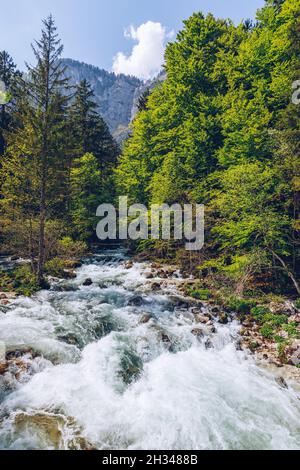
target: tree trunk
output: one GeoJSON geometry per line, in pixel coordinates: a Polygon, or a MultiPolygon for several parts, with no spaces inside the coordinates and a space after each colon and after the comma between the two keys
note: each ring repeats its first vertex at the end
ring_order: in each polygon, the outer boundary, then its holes
{"type": "Polygon", "coordinates": [[[43,287],[44,283],[44,273],[45,251],[45,226],[46,214],[45,191],[45,173],[43,169],[43,172],[41,186],[40,211],[39,218],[39,251],[38,256],[37,277],[37,281],[39,286],[43,287]]]}
{"type": "Polygon", "coordinates": [[[272,250],[270,250],[273,255],[280,263],[283,267],[285,271],[289,277],[292,281],[295,287],[298,294],[300,295],[300,285],[293,273],[290,270],[287,265],[281,257],[276,253],[272,250]]]}

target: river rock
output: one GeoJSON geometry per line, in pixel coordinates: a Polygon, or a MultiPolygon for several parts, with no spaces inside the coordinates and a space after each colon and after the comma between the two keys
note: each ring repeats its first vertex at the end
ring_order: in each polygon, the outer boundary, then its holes
{"type": "Polygon", "coordinates": [[[160,283],[156,282],[155,282],[151,284],[151,290],[154,292],[161,290],[161,286],[160,283]]]}
{"type": "Polygon", "coordinates": [[[216,334],[217,332],[217,330],[214,324],[208,326],[208,330],[210,334],[216,334]]]}
{"type": "Polygon", "coordinates": [[[208,338],[205,342],[205,348],[208,349],[213,349],[214,347],[212,341],[208,338]]]}
{"type": "Polygon", "coordinates": [[[298,312],[297,314],[290,316],[288,320],[289,323],[298,323],[299,325],[300,321],[300,315],[298,312]]]}
{"type": "Polygon", "coordinates": [[[132,297],[128,302],[127,305],[130,306],[142,306],[144,302],[143,298],[140,296],[136,296],[132,297]]]}
{"type": "Polygon", "coordinates": [[[78,276],[77,275],[73,270],[65,269],[63,270],[64,276],[64,278],[67,279],[74,279],[78,276]]]}
{"type": "Polygon", "coordinates": [[[143,314],[140,318],[139,323],[141,324],[145,324],[149,322],[152,318],[151,314],[148,314],[147,313],[143,314]]]}
{"type": "Polygon", "coordinates": [[[300,365],[300,347],[290,358],[288,362],[291,365],[297,366],[300,365]]]}
{"type": "Polygon", "coordinates": [[[152,279],[154,278],[154,274],[153,273],[148,271],[149,272],[145,272],[144,275],[144,277],[147,279],[152,279]]]}
{"type": "Polygon", "coordinates": [[[93,283],[92,279],[88,278],[83,282],[83,283],[82,285],[87,287],[92,285],[93,283]]]}
{"type": "Polygon", "coordinates": [[[134,265],[133,261],[128,261],[124,263],[124,269],[128,269],[127,270],[131,269],[134,265]]]}
{"type": "Polygon", "coordinates": [[[219,315],[218,320],[218,322],[225,325],[226,324],[228,324],[229,320],[227,313],[223,312],[219,315]]]}
{"type": "Polygon", "coordinates": [[[211,312],[214,314],[219,314],[220,312],[220,308],[216,306],[212,306],[214,307],[211,307],[211,312]]]}
{"type": "Polygon", "coordinates": [[[199,338],[200,338],[204,337],[204,333],[201,329],[197,328],[194,328],[191,332],[193,335],[199,338]]]}
{"type": "Polygon", "coordinates": [[[194,315],[196,323],[208,324],[207,323],[209,322],[209,318],[205,316],[199,314],[195,314],[197,315],[194,315]]]}
{"type": "Polygon", "coordinates": [[[282,376],[280,376],[275,378],[276,383],[282,388],[288,389],[288,386],[285,380],[282,376]]]}
{"type": "Polygon", "coordinates": [[[194,303],[193,299],[187,299],[183,297],[175,296],[177,295],[173,295],[169,297],[169,299],[170,301],[175,308],[188,309],[194,303]]]}
{"type": "Polygon", "coordinates": [[[8,368],[8,363],[6,362],[0,362],[0,376],[5,374],[7,372],[8,368]]]}

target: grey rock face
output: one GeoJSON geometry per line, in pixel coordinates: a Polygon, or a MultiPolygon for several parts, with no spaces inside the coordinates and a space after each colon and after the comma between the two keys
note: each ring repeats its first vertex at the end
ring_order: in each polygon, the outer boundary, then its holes
{"type": "Polygon", "coordinates": [[[136,91],[143,83],[135,77],[123,75],[117,75],[87,64],[70,59],[62,59],[62,63],[66,68],[66,74],[70,79],[71,85],[77,85],[81,80],[85,79],[90,83],[95,94],[95,99],[99,107],[99,111],[109,127],[112,133],[128,127],[132,117],[132,111],[134,100],[136,95],[136,91]]]}
{"type": "Polygon", "coordinates": [[[71,85],[77,85],[81,80],[85,79],[90,83],[95,94],[95,99],[99,107],[99,111],[108,125],[111,132],[119,144],[129,136],[129,124],[136,115],[139,98],[147,88],[152,88],[159,82],[164,80],[165,74],[161,73],[155,80],[144,82],[133,76],[117,75],[94,66],[70,59],[61,59],[62,65],[66,67],[66,74],[70,79],[71,85]]]}

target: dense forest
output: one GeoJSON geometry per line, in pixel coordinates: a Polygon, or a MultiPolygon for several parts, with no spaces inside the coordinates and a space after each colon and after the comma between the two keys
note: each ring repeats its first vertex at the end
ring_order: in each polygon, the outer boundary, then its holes
{"type": "MultiPolygon", "coordinates": [[[[0,53],[0,77],[10,92],[11,98],[9,104],[1,106],[0,129],[1,176],[0,183],[1,251],[32,260],[30,266],[20,268],[13,275],[13,282],[27,292],[46,285],[46,274],[59,276],[68,265],[67,260],[83,255],[95,239],[96,207],[103,202],[113,202],[117,195],[127,195],[133,203],[200,203],[206,206],[206,238],[204,250],[194,253],[188,252],[178,241],[150,240],[138,242],[134,249],[141,254],[175,262],[216,288],[224,286],[241,296],[258,291],[284,293],[295,297],[300,294],[300,230],[299,219],[300,167],[300,107],[292,103],[292,85],[300,76],[300,0],[267,0],[264,8],[258,11],[256,23],[248,20],[237,26],[230,21],[196,13],[184,22],[184,27],[175,40],[167,46],[165,57],[166,80],[158,85],[141,99],[138,114],[132,124],[132,132],[120,155],[118,149],[97,109],[89,83],[82,81],[76,90],[70,87],[67,76],[59,61],[63,50],[52,17],[45,20],[41,39],[33,44],[36,64],[27,66],[27,74],[20,74],[8,52],[0,53]]],[[[1,286],[6,288],[12,280],[2,273],[1,286]]]]}
{"type": "Polygon", "coordinates": [[[173,257],[184,266],[188,266],[217,285],[230,285],[240,296],[249,289],[278,292],[284,290],[294,295],[299,294],[300,254],[299,196],[300,186],[300,107],[292,103],[292,85],[300,76],[300,0],[268,1],[264,8],[257,12],[257,22],[247,21],[236,27],[232,22],[197,13],[186,21],[175,42],[168,45],[165,56],[167,80],[152,92],[133,124],[133,135],[126,143],[116,174],[119,191],[130,196],[131,200],[148,204],[155,203],[195,202],[206,205],[206,240],[204,250],[192,255],[175,243],[160,241],[141,242],[139,250],[151,250],[163,257],[173,257]]]}
{"type": "MultiPolygon", "coordinates": [[[[63,50],[52,16],[44,21],[41,39],[32,45],[36,62],[34,66],[27,65],[27,74],[20,74],[8,52],[0,53],[0,77],[9,91],[11,98],[8,104],[1,106],[0,134],[1,172],[0,204],[1,216],[1,250],[31,260],[31,266],[18,268],[13,275],[14,284],[23,292],[28,293],[47,285],[45,274],[61,276],[66,265],[65,259],[81,256],[87,251],[88,245],[95,237],[96,209],[99,204],[112,197],[114,184],[112,176],[119,150],[110,133],[106,124],[98,112],[90,85],[84,79],[75,89],[70,87],[66,72],[59,60],[63,50]]],[[[2,285],[8,287],[11,282],[7,275],[2,275],[2,285]]]]}

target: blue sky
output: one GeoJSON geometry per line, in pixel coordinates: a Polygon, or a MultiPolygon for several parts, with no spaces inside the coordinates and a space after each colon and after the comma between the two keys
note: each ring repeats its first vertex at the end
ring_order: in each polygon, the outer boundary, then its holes
{"type": "Polygon", "coordinates": [[[54,16],[62,39],[65,45],[64,56],[90,63],[106,69],[139,75],[143,78],[153,75],[158,64],[161,60],[162,50],[167,40],[182,27],[182,20],[187,18],[195,11],[211,12],[219,17],[230,17],[236,22],[246,18],[254,18],[257,9],[263,6],[265,0],[107,0],[0,0],[0,49],[5,49],[12,55],[21,69],[25,60],[30,62],[32,58],[30,44],[34,38],[40,38],[41,19],[51,12],[54,16]],[[133,51],[135,45],[140,46],[133,51]],[[123,32],[127,30],[126,38],[123,32]]]}

